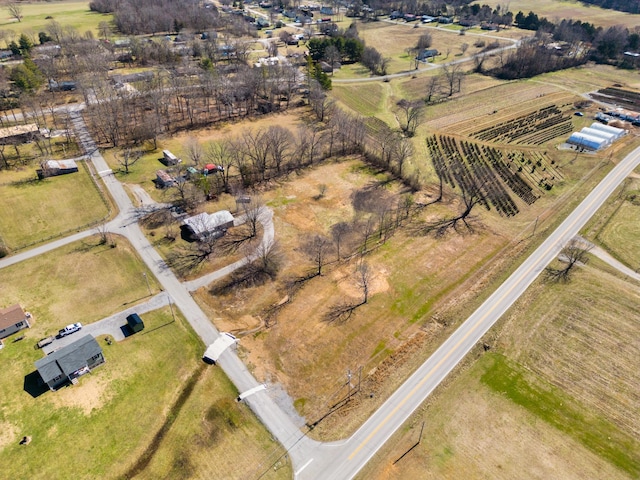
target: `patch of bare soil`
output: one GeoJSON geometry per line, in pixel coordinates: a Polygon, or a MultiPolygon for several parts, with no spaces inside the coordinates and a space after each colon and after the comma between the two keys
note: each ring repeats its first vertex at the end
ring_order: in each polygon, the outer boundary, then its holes
{"type": "Polygon", "coordinates": [[[111,381],[97,376],[90,373],[80,378],[78,384],[69,386],[61,389],[53,393],[51,397],[56,408],[65,407],[79,408],[85,415],[90,415],[93,409],[98,409],[108,402],[112,397],[114,392],[107,388],[111,383],[111,381]]]}
{"type": "Polygon", "coordinates": [[[5,447],[16,441],[17,441],[17,429],[12,423],[6,422],[0,422],[0,451],[5,447]]]}

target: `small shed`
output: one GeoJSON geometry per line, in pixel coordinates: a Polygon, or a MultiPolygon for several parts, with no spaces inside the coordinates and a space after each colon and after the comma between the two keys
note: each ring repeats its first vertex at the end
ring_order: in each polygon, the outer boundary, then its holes
{"type": "Polygon", "coordinates": [[[176,184],[175,178],[170,175],[167,171],[163,170],[158,170],[156,173],[156,187],[161,188],[165,188],[173,186],[176,184]]]}
{"type": "Polygon", "coordinates": [[[168,166],[171,166],[176,165],[181,162],[181,160],[168,150],[163,150],[163,163],[168,166]]]}
{"type": "Polygon", "coordinates": [[[144,325],[143,321],[137,313],[133,313],[126,317],[128,328],[134,333],[140,332],[144,329],[144,325]]]}
{"type": "Polygon", "coordinates": [[[48,160],[42,163],[41,164],[41,169],[36,170],[39,179],[50,177],[79,172],[77,163],[73,160],[69,159],[70,160],[48,160]]]}

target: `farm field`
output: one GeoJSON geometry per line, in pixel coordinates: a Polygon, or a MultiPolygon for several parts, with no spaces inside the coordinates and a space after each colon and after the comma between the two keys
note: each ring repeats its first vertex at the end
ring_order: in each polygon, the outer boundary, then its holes
{"type": "Polygon", "coordinates": [[[112,15],[96,13],[89,11],[89,1],[64,0],[61,1],[22,3],[23,13],[22,21],[18,22],[11,17],[4,5],[0,9],[0,29],[15,33],[16,39],[22,33],[37,37],[38,32],[45,31],[51,17],[63,27],[72,27],[82,34],[87,31],[91,31],[96,36],[98,32],[98,24],[103,21],[112,22],[112,15]]]}
{"type": "MultiPolygon", "coordinates": [[[[628,28],[632,28],[640,24],[639,15],[635,15],[578,3],[569,1],[557,0],[517,0],[509,4],[509,10],[515,14],[521,10],[525,15],[531,10],[539,16],[545,17],[551,21],[558,19],[583,19],[597,26],[607,27],[617,25],[622,25],[628,28]]],[[[497,0],[489,0],[475,3],[490,5],[493,8],[504,5],[497,0]]]]}
{"type": "MultiPolygon", "coordinates": [[[[23,248],[63,234],[85,229],[109,215],[109,208],[92,179],[83,161],[78,162],[79,172],[37,180],[34,166],[27,177],[23,170],[24,179],[2,184],[0,191],[0,200],[6,212],[11,212],[11,215],[0,215],[0,237],[10,250],[23,248]]],[[[0,182],[4,183],[5,173],[3,170],[0,174],[0,182]]]]}
{"type": "Polygon", "coordinates": [[[571,283],[551,285],[538,280],[484,339],[492,351],[483,354],[479,346],[453,377],[413,416],[361,474],[360,478],[392,479],[409,478],[421,471],[424,478],[520,478],[525,468],[527,478],[636,478],[640,468],[640,436],[637,419],[639,395],[636,363],[640,347],[637,340],[637,286],[596,267],[588,266],[576,272],[571,283]],[[421,444],[400,461],[393,463],[417,441],[423,421],[425,426],[421,444]]]}

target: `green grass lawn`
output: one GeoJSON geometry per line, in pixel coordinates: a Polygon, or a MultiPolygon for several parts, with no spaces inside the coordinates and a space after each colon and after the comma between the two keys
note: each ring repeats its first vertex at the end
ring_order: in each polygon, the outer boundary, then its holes
{"type": "Polygon", "coordinates": [[[597,240],[608,252],[631,268],[636,270],[640,265],[640,244],[637,239],[640,238],[640,190],[636,190],[629,192],[625,192],[626,198],[622,203],[597,236],[597,240]]]}
{"type": "Polygon", "coordinates": [[[0,270],[0,306],[4,307],[17,302],[34,315],[35,322],[31,329],[26,331],[27,342],[33,344],[42,336],[54,333],[68,323],[77,322],[90,323],[120,311],[148,295],[148,290],[142,274],[146,273],[154,294],[160,290],[153,276],[123,237],[112,237],[116,244],[115,248],[105,245],[98,245],[100,239],[96,236],[60,248],[34,258],[0,270]]]}
{"type": "Polygon", "coordinates": [[[157,189],[154,182],[157,170],[168,168],[159,160],[163,158],[162,149],[168,149],[178,157],[186,160],[183,149],[183,145],[179,141],[172,139],[164,139],[158,143],[158,148],[154,150],[144,150],[140,159],[134,164],[129,167],[129,173],[125,173],[124,168],[119,162],[118,157],[121,151],[120,149],[109,149],[102,152],[105,159],[114,172],[118,180],[126,184],[138,184],[148,192],[153,199],[159,202],[166,202],[171,201],[174,195],[173,189],[157,189]]]}
{"type": "Polygon", "coordinates": [[[365,116],[374,116],[382,111],[382,109],[385,104],[385,90],[381,83],[368,83],[364,89],[362,85],[350,85],[346,84],[340,85],[335,85],[332,90],[332,95],[341,102],[355,112],[365,116]]]}
{"type": "MultiPolygon", "coordinates": [[[[175,322],[168,307],[143,315],[145,330],[123,341],[107,345],[103,338],[98,338],[107,362],[79,380],[77,385],[35,396],[24,390],[25,377],[35,371],[34,362],[44,355],[33,347],[37,341],[68,323],[79,321],[87,324],[119,311],[147,297],[147,287],[141,274],[146,272],[154,294],[160,288],[124,238],[114,237],[117,246],[98,245],[97,237],[75,243],[13,266],[0,270],[0,307],[18,302],[33,314],[32,328],[23,331],[25,339],[13,343],[18,334],[8,338],[0,352],[0,368],[4,373],[0,379],[0,460],[3,466],[3,478],[71,478],[75,479],[122,478],[146,453],[151,459],[148,469],[137,470],[143,478],[184,478],[186,463],[211,478],[257,478],[257,467],[270,467],[277,459],[279,446],[246,407],[233,401],[238,392],[220,370],[203,364],[199,359],[204,347],[178,311],[175,322]],[[27,447],[18,444],[23,435],[33,439],[27,447]],[[150,448],[155,438],[160,438],[156,449],[150,448]],[[183,454],[188,451],[190,457],[185,461],[183,454]]],[[[290,470],[285,461],[276,472],[263,478],[291,478],[290,470]]]]}
{"type": "MultiPolygon", "coordinates": [[[[0,187],[0,201],[4,212],[11,212],[11,215],[0,215],[0,237],[10,250],[17,249],[44,241],[62,234],[84,229],[108,215],[108,208],[92,180],[83,162],[78,162],[79,172],[41,180],[25,181],[5,184],[0,187]]],[[[30,177],[35,179],[35,171],[31,171],[30,177]]]]}
{"type": "Polygon", "coordinates": [[[34,361],[42,357],[42,352],[33,349],[32,338],[16,343],[9,342],[0,353],[0,364],[4,373],[0,381],[0,388],[3,393],[0,402],[0,423],[3,433],[0,445],[0,457],[5,478],[73,478],[78,479],[119,478],[127,467],[137,459],[165,419],[186,378],[198,367],[202,345],[181,317],[174,323],[169,308],[143,315],[146,329],[122,342],[108,345],[100,338],[99,343],[103,347],[106,363],[80,379],[77,385],[63,388],[55,392],[48,391],[34,398],[23,389],[24,377],[35,370],[34,361]],[[18,443],[23,436],[30,436],[32,441],[26,448],[18,443]]]}
{"type": "Polygon", "coordinates": [[[274,479],[290,479],[292,475],[290,462],[281,458],[285,451],[263,428],[245,404],[236,402],[234,398],[239,393],[218,368],[207,368],[177,417],[174,426],[167,434],[146,470],[136,478],[153,480],[159,478],[181,479],[194,478],[219,478],[236,479],[253,478],[274,479]]]}
{"type": "Polygon", "coordinates": [[[66,0],[62,1],[23,3],[23,19],[18,23],[9,13],[6,7],[0,9],[0,29],[14,33],[18,37],[22,32],[37,37],[38,32],[45,31],[51,20],[46,17],[51,17],[63,27],[72,27],[81,33],[91,30],[95,36],[98,31],[98,24],[103,21],[111,22],[113,16],[89,11],[89,1],[66,0]]]}

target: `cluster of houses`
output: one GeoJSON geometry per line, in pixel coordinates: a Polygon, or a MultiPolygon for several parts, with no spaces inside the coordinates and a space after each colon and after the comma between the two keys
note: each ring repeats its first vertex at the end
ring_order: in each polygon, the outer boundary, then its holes
{"type": "MultiPolygon", "coordinates": [[[[177,185],[178,180],[170,171],[169,169],[160,169],[156,171],[156,178],[154,181],[157,188],[167,188],[177,185]]],[[[211,173],[223,172],[224,168],[221,166],[209,163],[199,170],[191,166],[186,168],[183,174],[184,177],[188,179],[192,176],[199,174],[206,176],[211,173]]],[[[176,166],[182,162],[182,160],[174,155],[170,150],[163,150],[163,157],[161,161],[165,166],[170,167],[176,166]]]]}

